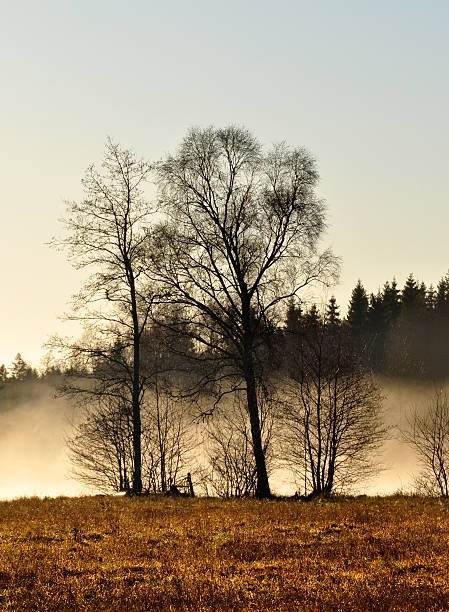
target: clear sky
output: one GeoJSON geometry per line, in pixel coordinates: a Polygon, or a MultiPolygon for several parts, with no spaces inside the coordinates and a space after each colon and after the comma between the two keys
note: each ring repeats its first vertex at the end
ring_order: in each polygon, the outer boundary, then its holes
{"type": "Polygon", "coordinates": [[[106,135],[153,161],[175,148],[190,126],[240,124],[250,129],[265,143],[284,141],[307,147],[316,156],[321,174],[320,194],[329,204],[327,242],[343,260],[340,285],[333,291],[344,305],[359,276],[371,292],[395,275],[401,285],[410,271],[429,283],[436,283],[449,269],[448,239],[449,79],[449,3],[445,0],[318,1],[213,0],[129,1],[6,0],[0,4],[0,56],[2,79],[0,102],[1,241],[0,362],[9,362],[18,351],[37,366],[45,338],[62,328],[56,317],[68,309],[69,296],[78,289],[81,276],[45,244],[59,231],[58,222],[64,211],[64,200],[81,198],[80,180],[88,164],[101,158],[106,135]]]}

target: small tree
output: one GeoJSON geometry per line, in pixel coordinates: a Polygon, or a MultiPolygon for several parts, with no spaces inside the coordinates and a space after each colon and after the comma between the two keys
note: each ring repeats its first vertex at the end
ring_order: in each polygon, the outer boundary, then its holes
{"type": "Polygon", "coordinates": [[[345,339],[341,327],[329,326],[321,321],[304,333],[300,341],[296,358],[296,372],[293,378],[286,382],[286,396],[283,413],[282,448],[285,465],[293,470],[304,485],[304,494],[329,494],[336,488],[341,489],[351,487],[372,474],[375,468],[372,462],[372,454],[379,446],[384,436],[385,430],[380,419],[381,397],[375,383],[345,339]]]}
{"type": "MultiPolygon", "coordinates": [[[[233,405],[222,405],[209,419],[206,426],[206,455],[210,469],[209,475],[207,479],[213,491],[218,495],[225,498],[255,495],[257,482],[257,473],[252,446],[250,421],[245,403],[239,392],[228,403],[233,405]]],[[[262,394],[259,398],[260,421],[263,447],[268,474],[272,466],[273,456],[274,409],[270,399],[266,394],[262,394]]]]}
{"type": "Polygon", "coordinates": [[[74,467],[73,473],[76,478],[93,489],[108,492],[113,491],[117,492],[122,491],[130,492],[132,488],[132,476],[134,472],[133,459],[133,437],[132,418],[128,407],[119,400],[114,402],[109,398],[106,402],[101,401],[97,405],[87,407],[83,420],[75,426],[73,431],[67,442],[72,463],[74,467]]]}
{"type": "Polygon", "coordinates": [[[438,390],[422,412],[415,409],[409,421],[409,429],[403,432],[403,437],[415,450],[422,468],[422,472],[417,481],[418,487],[429,492],[437,492],[444,497],[449,497],[449,397],[444,391],[438,390]]]}
{"type": "MultiPolygon", "coordinates": [[[[76,478],[94,489],[107,492],[114,491],[132,492],[132,476],[134,472],[133,433],[132,413],[129,404],[121,399],[119,392],[115,398],[110,395],[99,395],[97,401],[86,408],[82,419],[75,427],[67,442],[76,478]]],[[[173,399],[166,390],[157,387],[147,391],[141,407],[142,435],[142,491],[154,493],[164,492],[182,476],[186,474],[189,454],[192,448],[189,415],[184,402],[173,399]]]]}
{"type": "Polygon", "coordinates": [[[8,378],[8,371],[4,364],[1,364],[0,367],[0,384],[2,384],[6,382],[8,378]]]}
{"type": "Polygon", "coordinates": [[[148,393],[144,416],[143,472],[148,492],[165,492],[186,476],[191,452],[194,447],[192,429],[192,423],[190,407],[187,402],[179,397],[175,398],[169,390],[156,383],[148,393]]]}
{"type": "Polygon", "coordinates": [[[25,362],[20,353],[18,353],[15,358],[10,369],[10,378],[14,380],[22,381],[36,377],[36,373],[33,369],[29,364],[25,362]]]}

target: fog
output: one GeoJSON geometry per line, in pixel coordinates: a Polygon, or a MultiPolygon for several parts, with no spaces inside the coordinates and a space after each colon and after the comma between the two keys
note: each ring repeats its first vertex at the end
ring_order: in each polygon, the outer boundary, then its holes
{"type": "Polygon", "coordinates": [[[384,421],[389,428],[388,438],[385,442],[379,455],[379,463],[382,469],[375,478],[366,484],[362,492],[369,494],[386,494],[400,491],[409,492],[413,489],[415,477],[419,474],[420,468],[414,450],[401,440],[401,431],[407,428],[409,415],[414,409],[425,410],[428,402],[432,397],[436,388],[435,384],[430,382],[414,382],[403,380],[378,378],[379,383],[384,399],[383,405],[384,421]]]}
{"type": "MultiPolygon", "coordinates": [[[[26,384],[20,394],[2,402],[0,413],[0,499],[9,499],[22,496],[47,496],[87,494],[91,492],[71,477],[71,470],[65,440],[70,431],[75,411],[68,401],[55,397],[55,389],[49,384],[39,382],[26,384]]],[[[382,466],[382,471],[368,483],[361,483],[358,493],[375,494],[386,494],[398,491],[412,491],[413,481],[419,470],[415,454],[412,449],[401,441],[399,429],[407,426],[407,416],[414,407],[425,409],[426,403],[436,389],[433,383],[409,382],[387,379],[379,379],[384,399],[385,422],[390,428],[389,439],[385,442],[377,460],[382,466]]],[[[276,473],[270,481],[274,491],[285,494],[295,492],[295,487],[286,474],[276,473]]]]}
{"type": "Polygon", "coordinates": [[[82,486],[70,477],[70,464],[68,460],[65,439],[70,429],[70,425],[74,411],[64,399],[54,397],[55,389],[49,385],[40,382],[26,384],[19,397],[11,397],[6,409],[3,405],[0,414],[0,463],[2,467],[0,475],[0,498],[7,499],[23,496],[36,496],[78,495],[86,491],[82,486]]]}

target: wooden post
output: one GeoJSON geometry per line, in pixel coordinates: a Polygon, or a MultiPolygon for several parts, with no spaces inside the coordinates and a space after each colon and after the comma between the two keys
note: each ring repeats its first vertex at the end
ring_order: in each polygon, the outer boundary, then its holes
{"type": "Polygon", "coordinates": [[[191,497],[195,497],[192,481],[190,471],[187,475],[187,481],[189,486],[190,494],[191,497]]]}

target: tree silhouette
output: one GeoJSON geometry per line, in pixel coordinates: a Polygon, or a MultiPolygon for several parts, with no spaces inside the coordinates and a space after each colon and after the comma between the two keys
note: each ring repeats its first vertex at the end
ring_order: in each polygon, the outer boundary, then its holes
{"type": "Polygon", "coordinates": [[[286,334],[299,333],[302,323],[302,319],[303,315],[301,305],[300,303],[295,303],[295,301],[292,297],[288,302],[288,306],[285,321],[285,330],[286,334]]]}
{"type": "Polygon", "coordinates": [[[24,361],[20,353],[17,353],[10,370],[10,378],[16,380],[21,381],[37,376],[31,366],[24,361]]]}
{"type": "Polygon", "coordinates": [[[327,305],[325,319],[328,324],[332,326],[336,326],[340,325],[341,321],[340,317],[339,308],[337,304],[335,296],[331,296],[327,305]]]}
{"type": "Polygon", "coordinates": [[[352,292],[348,310],[347,321],[349,325],[351,332],[358,340],[362,339],[364,332],[365,332],[368,319],[368,308],[369,302],[367,294],[362,284],[360,278],[352,292]]]}
{"type": "Polygon", "coordinates": [[[396,322],[401,310],[400,292],[397,286],[397,282],[394,278],[391,284],[388,282],[385,283],[382,294],[385,314],[389,329],[396,322]]]}
{"type": "Polygon", "coordinates": [[[245,389],[257,475],[256,496],[268,497],[270,492],[262,442],[257,393],[262,372],[258,356],[262,327],[270,325],[269,319],[285,301],[297,294],[306,284],[334,273],[335,260],[329,252],[317,254],[317,242],[324,228],[324,206],[315,194],[318,176],[314,159],[303,149],[292,150],[281,144],[265,155],[257,141],[247,130],[234,127],[222,129],[192,129],[184,140],[177,154],[159,165],[161,199],[168,218],[160,227],[152,260],[156,278],[170,292],[170,300],[183,306],[186,324],[205,354],[216,357],[214,379],[220,383],[219,395],[238,389],[245,389]]]}
{"type": "Polygon", "coordinates": [[[7,369],[3,363],[1,366],[0,364],[0,383],[5,383],[8,378],[8,373],[7,369]]]}
{"type": "MultiPolygon", "coordinates": [[[[91,326],[86,342],[70,343],[60,342],[61,347],[68,349],[73,359],[83,358],[88,371],[92,369],[100,358],[110,363],[115,373],[118,368],[122,380],[123,402],[130,407],[132,418],[133,460],[132,491],[137,494],[142,491],[141,464],[141,408],[144,392],[144,380],[141,367],[141,342],[153,302],[145,274],[145,245],[150,217],[148,204],[144,197],[143,188],[149,177],[150,165],[138,159],[132,151],[123,148],[107,139],[101,171],[91,164],[82,181],[86,198],[79,203],[69,201],[65,219],[66,237],[53,241],[53,245],[65,249],[73,265],[78,268],[94,268],[94,272],[76,297],[74,313],[68,317],[91,326]]],[[[65,388],[70,393],[85,392],[85,388],[72,385],[65,388]]]]}
{"type": "Polygon", "coordinates": [[[385,432],[380,416],[381,398],[377,386],[360,359],[360,355],[354,351],[343,326],[335,328],[320,321],[314,327],[310,327],[303,336],[301,345],[296,356],[296,370],[292,378],[286,382],[283,416],[282,452],[287,466],[294,469],[304,483],[304,494],[328,494],[335,488],[344,488],[356,484],[376,470],[371,453],[379,447],[385,432]]]}

